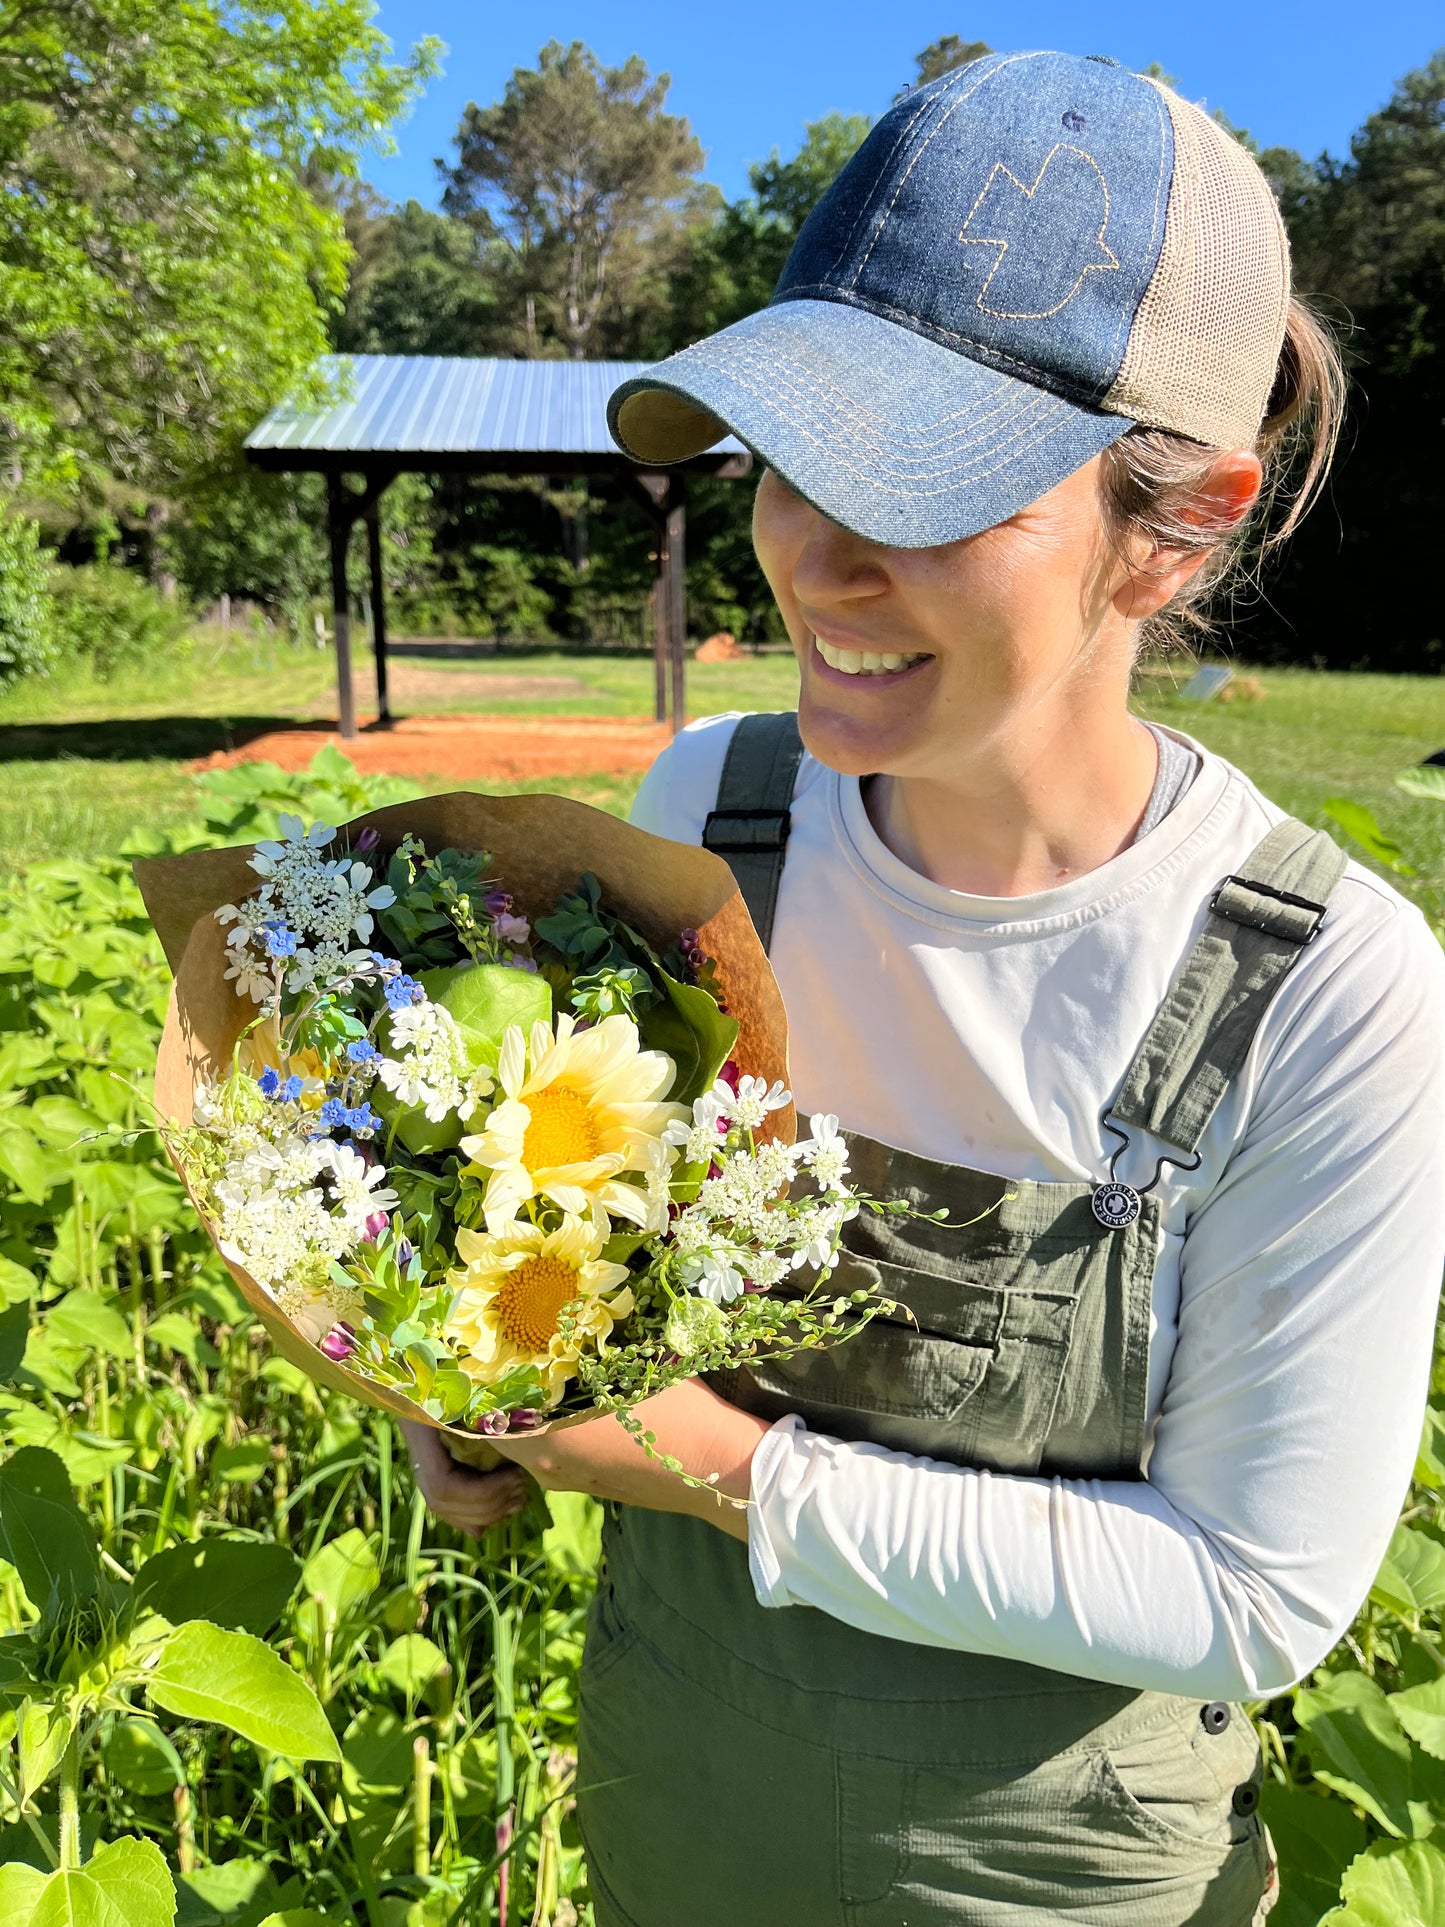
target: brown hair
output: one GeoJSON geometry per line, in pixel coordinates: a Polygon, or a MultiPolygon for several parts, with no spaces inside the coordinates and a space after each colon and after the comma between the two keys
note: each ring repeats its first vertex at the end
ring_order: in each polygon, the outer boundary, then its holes
{"type": "Polygon", "coordinates": [[[1140,624],[1140,650],[1177,647],[1204,640],[1214,631],[1210,610],[1256,584],[1263,559],[1290,535],[1317,498],[1327,478],[1344,415],[1347,376],[1330,328],[1296,297],[1291,299],[1271,394],[1254,448],[1265,472],[1258,501],[1242,521],[1232,526],[1201,517],[1200,490],[1212,463],[1222,451],[1167,430],[1138,426],[1103,451],[1101,483],[1106,520],[1115,539],[1140,537],[1160,549],[1187,554],[1207,553],[1203,565],[1161,609],[1140,624]]]}

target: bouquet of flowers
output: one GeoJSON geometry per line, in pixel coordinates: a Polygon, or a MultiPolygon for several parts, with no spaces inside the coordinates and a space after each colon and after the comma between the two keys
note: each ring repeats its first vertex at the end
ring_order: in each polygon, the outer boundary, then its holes
{"type": "Polygon", "coordinates": [[[869,1294],[829,1291],[842,1226],[861,1208],[903,1210],[856,1193],[835,1117],[817,1116],[799,1141],[788,1089],[782,1002],[726,865],[554,796],[485,799],[462,794],[384,809],[339,829],[284,818],[277,841],[138,864],[140,883],[177,975],[155,1083],[166,1143],[211,1236],[272,1338],[315,1378],[471,1441],[612,1410],[641,1435],[629,1408],[678,1379],[835,1341],[887,1306],[869,1294]]]}

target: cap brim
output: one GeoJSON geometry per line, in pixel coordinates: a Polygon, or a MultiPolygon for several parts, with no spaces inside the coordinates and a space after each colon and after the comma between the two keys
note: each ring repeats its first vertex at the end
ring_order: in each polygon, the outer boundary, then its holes
{"type": "Polygon", "coordinates": [[[609,428],[633,461],[662,466],[692,458],[731,431],[824,515],[872,542],[903,548],[932,547],[992,528],[1047,492],[1134,426],[1131,419],[1078,406],[1032,383],[1004,374],[872,312],[839,302],[800,299],[777,303],[682,351],[617,388],[609,401],[609,428]]]}

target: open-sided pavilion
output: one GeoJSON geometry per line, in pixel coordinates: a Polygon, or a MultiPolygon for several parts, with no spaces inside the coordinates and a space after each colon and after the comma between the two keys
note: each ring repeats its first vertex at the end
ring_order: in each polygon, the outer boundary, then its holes
{"type": "Polygon", "coordinates": [[[386,488],[401,473],[618,477],[654,525],[657,579],[653,598],[657,717],[680,729],[685,718],[685,536],[687,476],[698,474],[741,477],[750,471],[751,455],[730,436],[694,459],[664,471],[641,468],[619,450],[607,430],[606,405],[612,390],[650,364],[612,361],[536,361],[483,358],[363,355],[326,358],[319,372],[328,401],[283,402],[271,411],[245,441],[246,456],[264,470],[325,474],[341,736],[356,736],[347,558],[351,528],[359,518],[366,526],[379,719],[388,722],[386,598],[382,576],[379,505],[386,488]],[[359,491],[345,478],[360,477],[359,491]]]}

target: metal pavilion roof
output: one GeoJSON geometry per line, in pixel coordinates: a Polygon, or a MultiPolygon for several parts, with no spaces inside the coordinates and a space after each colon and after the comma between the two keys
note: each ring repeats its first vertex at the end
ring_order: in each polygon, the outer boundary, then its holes
{"type": "MultiPolygon", "coordinates": [[[[493,466],[543,468],[568,465],[604,467],[628,462],[607,432],[606,407],[610,394],[622,382],[653,365],[645,362],[536,360],[358,355],[325,357],[319,369],[335,386],[339,398],[327,406],[284,400],[246,438],[247,455],[261,466],[291,469],[361,468],[368,457],[392,466],[431,469],[493,466]]],[[[708,467],[745,452],[741,443],[727,436],[701,460],[708,467]]]]}

